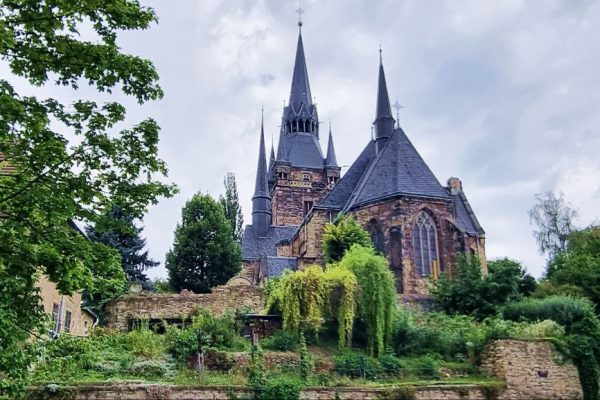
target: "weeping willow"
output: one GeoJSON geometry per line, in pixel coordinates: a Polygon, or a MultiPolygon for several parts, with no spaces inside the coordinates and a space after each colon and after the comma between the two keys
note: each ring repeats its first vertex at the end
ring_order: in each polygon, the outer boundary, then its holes
{"type": "Polygon", "coordinates": [[[385,345],[389,342],[392,329],[392,321],[396,308],[396,293],[393,276],[389,270],[387,260],[383,257],[375,254],[373,249],[354,245],[344,256],[337,266],[349,270],[356,276],[360,290],[360,299],[358,307],[358,315],[365,323],[367,330],[367,346],[370,354],[376,356],[384,355],[385,345]]]}
{"type": "Polygon", "coordinates": [[[356,300],[358,289],[358,284],[356,276],[349,270],[334,265],[328,268],[324,274],[328,284],[329,314],[338,321],[338,344],[340,348],[350,346],[352,338],[352,333],[356,310],[356,300]]]}
{"type": "Polygon", "coordinates": [[[356,301],[358,285],[356,277],[351,271],[334,266],[324,271],[321,266],[314,265],[300,271],[285,273],[274,288],[270,289],[267,295],[267,309],[272,309],[275,304],[281,309],[283,320],[283,329],[296,332],[304,328],[317,332],[321,327],[326,317],[332,317],[338,321],[338,343],[341,348],[348,346],[351,342],[353,325],[355,317],[356,301]]]}

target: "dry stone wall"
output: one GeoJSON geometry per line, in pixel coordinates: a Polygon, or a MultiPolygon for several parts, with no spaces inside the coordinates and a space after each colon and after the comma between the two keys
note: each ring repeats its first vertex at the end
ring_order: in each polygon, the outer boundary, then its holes
{"type": "Polygon", "coordinates": [[[582,390],[577,369],[572,363],[562,359],[561,355],[552,348],[552,342],[545,340],[498,340],[487,346],[482,355],[482,370],[501,379],[506,385],[506,390],[502,393],[501,400],[519,400],[523,399],[540,400],[567,399],[572,400],[583,398],[582,390]]]}
{"type": "Polygon", "coordinates": [[[219,316],[228,310],[234,310],[241,307],[247,307],[254,312],[260,312],[264,307],[262,290],[254,286],[224,286],[213,289],[213,293],[205,294],[144,294],[123,296],[110,303],[107,307],[108,322],[107,327],[124,331],[129,328],[129,320],[171,320],[188,318],[196,309],[203,308],[219,316]]]}

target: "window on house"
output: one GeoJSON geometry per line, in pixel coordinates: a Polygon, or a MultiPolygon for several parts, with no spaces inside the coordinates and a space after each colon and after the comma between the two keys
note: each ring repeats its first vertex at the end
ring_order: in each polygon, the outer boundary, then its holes
{"type": "Polygon", "coordinates": [[[382,230],[380,225],[377,220],[373,219],[367,224],[367,230],[370,234],[371,240],[376,250],[380,252],[380,253],[384,253],[384,238],[382,230]]]}
{"type": "Polygon", "coordinates": [[[304,214],[302,215],[306,216],[309,213],[313,206],[313,201],[305,201],[304,204],[304,214]]]}
{"type": "Polygon", "coordinates": [[[304,173],[303,176],[303,180],[306,181],[310,181],[311,179],[311,175],[307,173],[304,173]]]}
{"type": "Polygon", "coordinates": [[[52,326],[51,330],[53,333],[58,331],[58,325],[57,327],[59,316],[59,304],[57,303],[53,303],[52,314],[51,316],[52,326]]]}
{"type": "Polygon", "coordinates": [[[412,230],[412,240],[414,252],[414,262],[416,273],[421,276],[427,276],[431,275],[434,264],[438,262],[438,257],[437,234],[434,222],[430,216],[424,212],[419,212],[416,222],[412,230]]]}
{"type": "Polygon", "coordinates": [[[67,310],[66,313],[64,323],[64,328],[65,332],[70,332],[71,330],[72,314],[71,312],[67,310]]]}

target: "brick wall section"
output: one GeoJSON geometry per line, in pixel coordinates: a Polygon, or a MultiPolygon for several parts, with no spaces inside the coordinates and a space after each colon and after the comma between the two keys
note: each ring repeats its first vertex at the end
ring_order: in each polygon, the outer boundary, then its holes
{"type": "Polygon", "coordinates": [[[127,331],[129,320],[172,319],[186,318],[197,309],[203,308],[219,316],[228,310],[234,310],[239,307],[245,306],[256,312],[260,312],[264,307],[263,295],[261,289],[251,286],[216,287],[211,294],[191,294],[187,295],[173,294],[146,294],[122,296],[108,305],[106,310],[108,317],[107,327],[127,331]]]}
{"type": "MultiPolygon", "coordinates": [[[[252,398],[253,392],[249,387],[232,387],[206,386],[202,387],[141,384],[123,384],[121,385],[84,385],[72,388],[74,392],[73,400],[166,400],[229,400],[233,393],[239,398],[252,398]]],[[[356,400],[401,399],[402,393],[413,392],[415,400],[488,400],[482,388],[475,385],[467,385],[453,386],[437,385],[435,386],[425,386],[412,389],[388,388],[355,388],[351,387],[325,388],[316,387],[304,389],[299,397],[303,400],[333,400],[338,395],[340,400],[356,400]]]]}
{"type": "Polygon", "coordinates": [[[505,400],[520,400],[525,398],[533,400],[573,399],[583,399],[582,391],[576,366],[569,362],[559,363],[560,354],[553,350],[551,342],[544,340],[498,340],[487,346],[482,355],[482,369],[506,382],[506,389],[501,398],[505,400]]]}
{"type": "Polygon", "coordinates": [[[450,268],[455,258],[455,239],[453,231],[447,220],[453,220],[453,212],[451,203],[433,200],[398,199],[374,204],[357,210],[350,213],[361,225],[366,226],[373,220],[377,221],[383,234],[384,242],[384,252],[391,263],[390,251],[391,245],[390,239],[392,227],[401,230],[402,269],[393,270],[397,280],[402,279],[402,285],[398,284],[406,294],[427,294],[432,278],[418,276],[415,272],[413,262],[412,230],[417,216],[421,211],[427,211],[434,221],[438,236],[438,246],[440,262],[439,267],[442,271],[450,268]]]}
{"type": "Polygon", "coordinates": [[[318,204],[325,196],[329,192],[330,187],[327,181],[327,174],[325,170],[302,169],[283,165],[277,165],[276,172],[285,172],[289,179],[277,179],[276,183],[271,192],[272,202],[272,225],[300,225],[305,217],[304,208],[305,201],[312,201],[314,205],[318,204]],[[310,176],[309,180],[304,180],[304,173],[310,176]]]}

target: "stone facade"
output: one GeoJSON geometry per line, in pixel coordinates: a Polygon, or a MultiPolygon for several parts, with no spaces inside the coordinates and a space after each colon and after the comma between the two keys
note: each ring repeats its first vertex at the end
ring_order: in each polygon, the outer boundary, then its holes
{"type": "Polygon", "coordinates": [[[224,286],[213,289],[213,293],[205,294],[143,294],[122,296],[110,303],[106,310],[108,318],[107,327],[125,331],[129,329],[131,321],[140,321],[181,320],[189,318],[196,310],[203,308],[214,314],[220,315],[229,310],[234,310],[240,307],[247,307],[254,312],[260,312],[264,307],[263,295],[261,289],[251,286],[224,286]]]}
{"type": "Polygon", "coordinates": [[[55,333],[66,334],[77,336],[88,336],[97,319],[88,311],[81,308],[82,298],[81,293],[77,292],[70,296],[63,295],[58,292],[56,285],[48,280],[46,276],[42,275],[38,281],[37,286],[40,290],[39,294],[41,299],[41,303],[46,314],[50,316],[54,322],[54,327],[52,328],[55,333]]]}
{"type": "Polygon", "coordinates": [[[498,340],[487,346],[482,355],[482,370],[503,380],[506,384],[506,389],[502,394],[502,399],[511,400],[520,400],[525,398],[533,400],[574,399],[583,399],[582,390],[577,369],[572,363],[563,361],[561,355],[554,350],[550,341],[544,340],[498,340]]]}
{"type": "Polygon", "coordinates": [[[274,184],[271,190],[272,206],[272,225],[299,225],[313,206],[319,203],[329,191],[330,185],[328,182],[330,176],[339,179],[339,170],[319,170],[304,168],[293,167],[288,164],[277,164],[275,170],[276,175],[274,184]]]}

